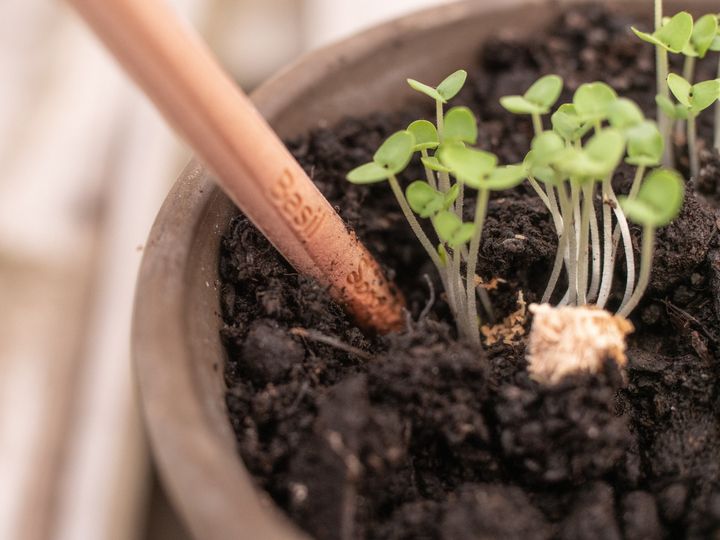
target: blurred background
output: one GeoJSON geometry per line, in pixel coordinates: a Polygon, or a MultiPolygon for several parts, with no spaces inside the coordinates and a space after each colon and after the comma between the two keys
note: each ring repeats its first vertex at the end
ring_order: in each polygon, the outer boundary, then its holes
{"type": "MultiPolygon", "coordinates": [[[[62,539],[67,540],[185,538],[182,527],[170,509],[156,481],[137,409],[129,356],[129,334],[135,278],[149,227],[164,197],[191,154],[122,73],[70,9],[59,0],[1,0],[0,11],[0,540],[62,539]]],[[[441,0],[168,0],[195,26],[247,92],[301,54],[389,18],[444,1],[441,0]]]]}

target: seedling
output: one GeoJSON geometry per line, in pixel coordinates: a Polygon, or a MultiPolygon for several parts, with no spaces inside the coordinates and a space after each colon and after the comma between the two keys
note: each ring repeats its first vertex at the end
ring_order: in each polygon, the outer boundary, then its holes
{"type": "Polygon", "coordinates": [[[541,78],[532,85],[522,96],[518,95],[508,96],[501,98],[500,102],[503,107],[512,113],[531,116],[535,133],[538,134],[543,131],[542,119],[542,115],[548,114],[558,99],[562,91],[563,85],[562,79],[556,75],[548,75],[541,78]]]}
{"type": "Polygon", "coordinates": [[[652,173],[646,178],[635,199],[621,197],[619,201],[622,207],[630,219],[643,227],[640,270],[638,283],[629,301],[619,310],[618,315],[627,316],[634,309],[645,292],[649,281],[654,250],[655,232],[657,228],[668,224],[677,217],[683,204],[684,192],[684,183],[679,174],[674,171],[659,169],[652,173]]]}
{"type": "Polygon", "coordinates": [[[674,109],[678,118],[687,118],[687,137],[691,176],[696,177],[699,172],[699,163],[697,145],[696,119],[697,115],[717,101],[720,96],[720,79],[707,81],[693,85],[683,77],[671,73],[668,77],[668,85],[673,95],[679,103],[674,109]]]}
{"type": "MultiPolygon", "coordinates": [[[[632,31],[641,39],[656,46],[657,86],[657,94],[663,99],[669,100],[670,92],[667,83],[667,78],[669,74],[669,66],[668,53],[681,53],[685,48],[690,40],[693,30],[693,18],[688,12],[680,12],[668,20],[664,21],[663,16],[663,5],[662,0],[655,0],[655,31],[651,33],[642,32],[633,27],[632,31]]],[[[665,115],[663,110],[659,108],[657,121],[664,139],[669,140],[671,125],[671,119],[665,115]]],[[[666,166],[672,166],[672,153],[669,147],[665,153],[663,160],[666,166]]]]}
{"type": "Polygon", "coordinates": [[[486,314],[491,317],[492,310],[486,290],[477,287],[477,260],[490,192],[511,188],[525,179],[524,169],[518,166],[498,167],[496,155],[465,147],[475,144],[478,136],[477,121],[473,113],[466,107],[454,107],[445,112],[444,105],[461,90],[466,78],[465,71],[458,71],[449,76],[435,88],[412,79],[407,80],[411,87],[434,100],[436,105],[436,123],[418,119],[411,123],[406,130],[395,133],[385,141],[373,157],[373,161],[355,169],[348,174],[348,181],[360,184],[388,181],[409,224],[438,271],[447,294],[448,303],[457,323],[460,335],[479,344],[479,321],[476,295],[480,296],[486,314]],[[403,194],[397,175],[404,170],[415,153],[419,153],[425,172],[425,179],[411,182],[403,194]],[[463,222],[464,186],[478,190],[473,221],[463,222]],[[439,242],[437,248],[424,231],[417,217],[429,219],[439,242]],[[465,276],[460,272],[465,262],[465,276]]]}
{"type": "Polygon", "coordinates": [[[558,248],[548,284],[542,298],[543,303],[548,302],[552,296],[564,266],[568,276],[568,289],[559,303],[579,306],[594,302],[599,307],[605,307],[611,291],[617,249],[621,239],[628,269],[624,295],[619,308],[627,315],[631,310],[626,307],[636,291],[634,256],[628,222],[610,183],[622,159],[637,168],[634,181],[626,199],[632,202],[639,196],[646,169],[660,165],[665,144],[657,124],[646,119],[638,106],[630,100],[618,97],[615,91],[606,84],[598,82],[579,86],[571,103],[561,105],[551,117],[553,129],[536,134],[523,164],[529,181],[551,214],[558,237],[558,248]],[[599,183],[602,196],[602,239],[593,201],[599,183]],[[585,140],[591,129],[595,133],[585,140]],[[613,231],[613,214],[617,222],[613,231]]]}
{"type": "MultiPolygon", "coordinates": [[[[661,168],[645,178],[646,169],[659,166],[665,146],[663,136],[655,122],[647,120],[635,102],[621,97],[602,81],[579,86],[571,103],[562,104],[551,116],[552,130],[543,131],[542,116],[550,114],[562,90],[563,82],[556,74],[540,78],[525,94],[501,98],[502,105],[513,113],[532,115],[536,134],[522,164],[499,166],[495,154],[469,147],[478,139],[477,119],[466,106],[444,110],[445,103],[460,91],[467,74],[458,70],[434,88],[409,78],[409,86],[436,101],[436,123],[417,119],[406,129],[393,134],[378,148],[371,161],[349,172],[347,180],[358,185],[388,181],[407,221],[439,273],[460,336],[479,344],[478,294],[486,314],[492,318],[492,309],[486,291],[478,287],[477,262],[491,192],[510,189],[527,179],[550,212],[558,237],[558,249],[542,302],[549,302],[565,267],[569,286],[559,304],[580,306],[594,302],[603,309],[611,291],[616,251],[621,239],[628,269],[624,295],[618,313],[629,316],[648,285],[654,230],[674,219],[682,203],[682,183],[678,174],[661,168]],[[635,180],[621,205],[610,183],[622,159],[636,167],[635,180]],[[635,284],[635,261],[625,209],[645,228],[640,278],[635,284]],[[412,181],[403,192],[398,176],[417,153],[424,168],[425,179],[412,181]],[[477,191],[472,221],[464,221],[464,187],[477,191]],[[602,237],[594,202],[598,184],[602,195],[602,237]],[[417,218],[429,219],[438,241],[433,243],[417,218]],[[613,230],[613,213],[617,221],[613,230]]],[[[672,75],[668,81],[681,106],[671,105],[673,115],[687,113],[688,119],[711,103],[710,94],[717,98],[718,84],[683,85],[681,78],[672,75]]],[[[651,37],[662,43],[663,33],[651,37]]]]}

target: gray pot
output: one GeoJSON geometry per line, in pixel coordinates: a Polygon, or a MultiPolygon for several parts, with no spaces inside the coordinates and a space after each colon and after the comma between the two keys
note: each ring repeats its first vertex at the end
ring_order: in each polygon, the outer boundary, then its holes
{"type": "MultiPolygon", "coordinates": [[[[294,539],[306,537],[274,505],[266,494],[257,490],[239,456],[224,402],[223,361],[225,355],[219,336],[218,258],[220,238],[235,210],[201,165],[193,161],[183,172],[160,211],[148,241],[138,283],[134,320],[133,353],[140,385],[140,394],[155,459],[174,506],[197,539],[294,539]]],[[[406,76],[434,82],[456,69],[475,65],[478,49],[488,37],[504,34],[522,36],[540,29],[556,18],[561,6],[586,1],[504,0],[475,0],[431,9],[385,24],[305,57],[252,93],[255,104],[283,138],[300,134],[322,123],[333,124],[346,114],[361,115],[374,111],[396,109],[412,96],[405,83],[406,76]]],[[[712,0],[690,0],[686,2],[666,2],[667,13],[687,9],[712,12],[718,7],[712,0]]],[[[653,2],[621,0],[607,3],[624,12],[651,16],[653,2]]]]}

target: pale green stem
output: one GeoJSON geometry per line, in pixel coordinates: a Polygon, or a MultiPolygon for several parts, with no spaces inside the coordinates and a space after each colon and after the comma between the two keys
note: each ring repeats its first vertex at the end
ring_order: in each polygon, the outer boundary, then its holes
{"type": "MultiPolygon", "coordinates": [[[[720,101],[719,99],[715,106],[715,123],[714,144],[716,149],[720,152],[720,101]]],[[[720,59],[718,62],[718,67],[717,78],[720,79],[720,59]]]]}
{"type": "Polygon", "coordinates": [[[553,267],[547,286],[542,296],[541,303],[548,303],[557,285],[558,280],[561,273],[567,248],[567,242],[568,236],[567,231],[563,231],[560,237],[553,267]]]}
{"type": "Polygon", "coordinates": [[[444,141],[444,113],[443,104],[440,100],[436,100],[436,125],[438,133],[438,140],[441,145],[444,141]]]}
{"type": "MultiPolygon", "coordinates": [[[[656,46],[657,82],[657,93],[666,98],[670,99],[670,93],[667,81],[669,70],[668,51],[662,47],[656,46]]],[[[671,123],[669,119],[658,106],[658,123],[659,129],[664,139],[669,142],[665,147],[663,159],[663,164],[667,167],[673,167],[673,153],[670,135],[671,129],[671,123]]],[[[656,31],[662,26],[663,10],[662,0],[655,0],[654,21],[656,31]]]]}
{"type": "Polygon", "coordinates": [[[641,260],[638,284],[634,292],[628,302],[618,311],[617,315],[624,317],[628,317],[635,308],[646,291],[649,281],[651,270],[654,249],[655,231],[654,226],[646,225],[643,230],[643,236],[641,252],[641,260]]]}
{"type": "MultiPolygon", "coordinates": [[[[474,281],[479,253],[480,242],[483,230],[489,197],[489,190],[481,189],[479,192],[476,204],[474,223],[475,229],[473,236],[470,242],[466,272],[466,280],[468,307],[468,317],[472,320],[477,318],[477,313],[475,289],[475,283],[474,281]]],[[[474,329],[475,331],[473,337],[478,344],[480,340],[477,323],[474,329]]]]}
{"type": "Polygon", "coordinates": [[[541,115],[537,113],[532,113],[532,115],[533,128],[536,136],[543,132],[543,125],[541,115]]]}
{"type": "MultiPolygon", "coordinates": [[[[695,57],[690,56],[686,56],[684,61],[683,72],[683,78],[692,84],[694,77],[695,61],[695,57]]],[[[682,139],[685,131],[685,122],[681,119],[677,119],[675,126],[675,139],[682,139]]]]}
{"type": "Polygon", "coordinates": [[[425,233],[408,203],[396,177],[391,174],[389,181],[392,190],[398,202],[405,217],[414,233],[438,270],[442,272],[444,267],[434,246],[425,233]]]}
{"type": "Polygon", "coordinates": [[[477,327],[477,315],[475,318],[475,325],[473,325],[473,320],[468,317],[467,306],[467,300],[464,296],[464,291],[461,274],[461,259],[460,248],[453,249],[452,262],[452,273],[449,277],[452,281],[455,292],[456,305],[458,314],[458,324],[461,333],[465,338],[473,339],[473,326],[477,327]]]}
{"type": "MultiPolygon", "coordinates": [[[[625,291],[620,305],[621,309],[629,299],[632,293],[635,280],[635,265],[634,254],[629,226],[625,215],[611,187],[610,188],[610,195],[613,205],[613,209],[618,222],[623,240],[623,246],[625,253],[627,271],[625,291]]],[[[616,253],[613,250],[613,259],[616,253]]]]}
{"type": "Polygon", "coordinates": [[[459,184],[459,192],[458,197],[455,204],[455,209],[456,213],[461,220],[463,220],[464,195],[464,185],[461,181],[459,184]]]}
{"type": "Polygon", "coordinates": [[[693,112],[689,112],[687,123],[687,130],[688,148],[690,165],[691,177],[696,178],[699,172],[699,159],[697,145],[696,116],[693,112]]]}
{"type": "Polygon", "coordinates": [[[568,268],[568,284],[567,303],[575,306],[577,298],[577,290],[576,286],[577,280],[577,273],[576,262],[577,246],[576,237],[573,224],[573,212],[572,205],[568,197],[564,184],[558,184],[558,190],[565,228],[565,234],[567,235],[569,243],[569,254],[567,262],[568,268]]]}
{"type": "Polygon", "coordinates": [[[603,231],[603,239],[604,243],[603,250],[603,267],[600,288],[596,305],[601,308],[604,308],[609,296],[612,285],[614,262],[612,235],[612,219],[611,198],[609,194],[611,178],[607,177],[602,184],[603,231]]]}
{"type": "Polygon", "coordinates": [[[587,299],[589,303],[594,302],[598,294],[600,283],[600,273],[601,257],[599,233],[596,213],[594,203],[595,185],[594,181],[590,187],[590,222],[592,261],[592,277],[587,299]]]}
{"type": "Polygon", "coordinates": [[[579,305],[583,305],[587,304],[588,281],[588,269],[589,265],[588,254],[590,219],[590,207],[592,203],[588,188],[588,184],[582,186],[583,201],[581,213],[579,252],[578,279],[578,301],[579,305]]]}
{"type": "MultiPolygon", "coordinates": [[[[487,290],[478,282],[476,290],[480,298],[481,303],[489,321],[494,324],[496,320],[493,307],[487,290]]],[[[467,265],[468,257],[468,251],[466,246],[461,247],[461,253],[464,260],[467,265]]],[[[477,271],[476,276],[477,278],[477,271]]]]}
{"type": "MultiPolygon", "coordinates": [[[[575,232],[576,241],[576,245],[579,246],[580,240],[581,229],[580,228],[581,217],[580,204],[580,200],[579,198],[580,194],[575,183],[571,181],[571,199],[573,207],[573,228],[575,232]]],[[[579,252],[575,254],[576,260],[579,258],[579,252]]]]}
{"type": "MultiPolygon", "coordinates": [[[[434,172],[429,167],[425,166],[424,167],[426,178],[430,186],[437,190],[438,187],[436,178],[434,172]]],[[[422,158],[427,159],[429,158],[429,153],[428,155],[427,149],[422,149],[421,154],[422,158]]]]}
{"type": "MultiPolygon", "coordinates": [[[[632,183],[628,196],[628,200],[633,200],[636,198],[646,171],[646,166],[641,165],[637,167],[635,176],[632,183]]],[[[615,228],[613,235],[613,252],[615,256],[616,254],[617,247],[619,243],[621,233],[620,228],[620,224],[618,223],[615,228]]]]}
{"type": "Polygon", "coordinates": [[[532,177],[528,177],[528,181],[536,193],[548,209],[548,210],[552,211],[550,205],[548,197],[542,188],[536,180],[532,177]]]}

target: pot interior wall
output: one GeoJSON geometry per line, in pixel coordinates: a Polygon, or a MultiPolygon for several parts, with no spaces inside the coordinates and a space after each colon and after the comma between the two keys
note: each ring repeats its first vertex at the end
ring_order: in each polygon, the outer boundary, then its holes
{"type": "MultiPolygon", "coordinates": [[[[224,352],[219,336],[218,250],[221,237],[235,209],[228,199],[214,186],[208,173],[193,163],[180,179],[159,215],[148,247],[139,289],[135,352],[153,444],[172,495],[197,537],[247,537],[248,530],[241,505],[253,488],[237,454],[234,438],[227,419],[224,400],[223,365],[224,352]],[[198,465],[187,460],[201,454],[184,446],[194,446],[181,437],[169,441],[172,407],[147,405],[155,398],[152,377],[159,377],[158,370],[182,370],[191,394],[174,396],[177,401],[189,400],[195,408],[192,422],[185,427],[189,438],[201,424],[212,450],[205,453],[212,462],[201,465],[202,474],[191,474],[198,465]],[[149,326],[153,315],[144,315],[153,309],[142,296],[164,281],[173,282],[175,274],[181,274],[180,318],[155,325],[179,323],[178,359],[158,345],[154,347],[154,357],[147,360],[144,343],[153,336],[137,340],[137,326],[149,326]],[[198,502],[208,495],[205,489],[217,489],[212,505],[198,502]],[[159,254],[173,251],[172,263],[165,264],[159,254]],[[207,528],[213,520],[219,520],[223,527],[207,528]],[[197,491],[191,483],[196,482],[204,489],[197,491]],[[231,486],[243,482],[240,492],[231,486]],[[152,372],[142,364],[154,363],[152,372]]],[[[253,96],[258,107],[282,137],[291,137],[321,124],[332,124],[347,115],[359,116],[378,110],[391,110],[414,98],[404,81],[408,76],[433,83],[457,68],[475,65],[480,46],[489,36],[521,36],[539,30],[557,17],[562,5],[576,2],[556,2],[508,0],[476,0],[422,13],[382,26],[334,48],[319,51],[262,86],[253,96]]],[[[714,1],[665,2],[668,13],[687,8],[695,12],[713,11],[714,1]]],[[[651,1],[635,2],[607,2],[629,13],[652,15],[651,1]]],[[[294,528],[282,527],[282,537],[301,537],[294,528]]],[[[169,382],[161,399],[173,400],[173,389],[169,382]]]]}

